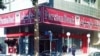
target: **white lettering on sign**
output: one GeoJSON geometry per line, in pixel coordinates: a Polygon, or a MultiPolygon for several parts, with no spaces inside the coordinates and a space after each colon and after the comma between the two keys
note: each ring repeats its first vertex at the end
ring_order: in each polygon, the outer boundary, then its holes
{"type": "Polygon", "coordinates": [[[72,24],[76,24],[73,22],[75,22],[74,17],[69,17],[66,15],[60,15],[56,13],[57,14],[49,13],[49,12],[45,10],[45,19],[47,19],[53,21],[66,23],[72,24]]]}
{"type": "Polygon", "coordinates": [[[20,15],[21,13],[21,24],[29,24],[34,22],[32,21],[35,17],[34,13],[32,9],[27,10],[21,11],[20,15]]]}
{"type": "Polygon", "coordinates": [[[79,28],[93,30],[100,31],[100,23],[99,25],[100,20],[98,20],[95,18],[87,16],[74,14],[74,13],[67,12],[56,9],[51,8],[47,7],[43,8],[45,9],[44,12],[43,16],[44,14],[44,22],[49,23],[57,24],[66,26],[71,27],[79,28]]]}
{"type": "Polygon", "coordinates": [[[14,23],[14,17],[9,17],[5,18],[0,18],[0,24],[5,24],[14,23]]]}
{"type": "Polygon", "coordinates": [[[35,16],[32,11],[33,10],[28,11],[30,10],[24,10],[26,11],[22,11],[21,14],[21,20],[26,19],[33,19],[35,16]]]}

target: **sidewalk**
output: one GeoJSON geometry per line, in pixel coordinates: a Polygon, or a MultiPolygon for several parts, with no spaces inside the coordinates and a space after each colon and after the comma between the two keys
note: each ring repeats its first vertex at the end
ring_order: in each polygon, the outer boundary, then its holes
{"type": "Polygon", "coordinates": [[[0,56],[6,56],[6,54],[0,54],[0,56]]]}
{"type": "MultiPolygon", "coordinates": [[[[83,53],[79,50],[78,51],[77,49],[76,54],[75,56],[89,56],[87,54],[83,53]]],[[[72,53],[63,53],[62,56],[72,56],[72,53]]]]}
{"type": "MultiPolygon", "coordinates": [[[[89,56],[86,54],[77,54],[74,56],[89,56]]],[[[62,56],[72,56],[72,54],[62,54],[62,56]]]]}

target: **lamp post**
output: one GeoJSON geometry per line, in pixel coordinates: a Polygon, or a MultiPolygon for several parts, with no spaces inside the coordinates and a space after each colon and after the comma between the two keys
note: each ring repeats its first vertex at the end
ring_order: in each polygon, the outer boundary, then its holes
{"type": "Polygon", "coordinates": [[[70,32],[68,32],[66,33],[67,37],[67,42],[68,48],[69,50],[69,40],[70,32]]]}
{"type": "Polygon", "coordinates": [[[88,32],[87,36],[88,46],[88,50],[89,52],[89,48],[90,40],[90,34],[88,32]]]}
{"type": "Polygon", "coordinates": [[[50,31],[45,31],[45,35],[49,35],[50,45],[50,56],[53,56],[51,55],[52,53],[52,39],[53,35],[52,31],[48,30],[50,31]]]}
{"type": "Polygon", "coordinates": [[[35,14],[34,23],[34,56],[39,56],[39,24],[38,11],[38,0],[31,0],[33,5],[34,5],[35,14]]]}
{"type": "Polygon", "coordinates": [[[50,56],[53,56],[51,55],[52,49],[52,35],[53,35],[51,31],[48,31],[49,35],[50,43],[50,56]]]}

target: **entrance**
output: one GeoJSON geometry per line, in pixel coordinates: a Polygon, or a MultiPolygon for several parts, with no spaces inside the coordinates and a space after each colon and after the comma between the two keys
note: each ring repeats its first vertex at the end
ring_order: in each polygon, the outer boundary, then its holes
{"type": "Polygon", "coordinates": [[[73,44],[76,45],[76,49],[79,50],[80,50],[84,53],[87,53],[87,49],[88,45],[87,47],[88,44],[86,34],[71,34],[68,38],[67,36],[63,36],[64,38],[64,44],[68,46],[68,47],[72,47],[73,44]]]}
{"type": "Polygon", "coordinates": [[[41,39],[43,40],[40,40],[40,44],[39,48],[40,46],[39,50],[40,48],[40,53],[46,50],[50,50],[49,47],[50,49],[50,44],[49,40],[45,39],[41,39]]]}
{"type": "Polygon", "coordinates": [[[68,40],[66,37],[64,41],[65,43],[64,44],[70,47],[72,47],[73,43],[76,47],[76,49],[81,49],[82,45],[82,40],[80,39],[73,38],[69,38],[69,45],[68,42],[67,44],[68,40]]]}
{"type": "MultiPolygon", "coordinates": [[[[39,50],[40,48],[40,53],[44,51],[50,51],[50,41],[49,39],[41,39],[40,41],[40,45],[39,48],[40,46],[39,50]]],[[[53,48],[51,48],[53,52],[54,51],[57,51],[57,39],[53,39],[52,41],[52,45],[51,46],[53,48]]]]}
{"type": "Polygon", "coordinates": [[[72,44],[75,44],[76,45],[76,49],[81,49],[82,45],[82,41],[83,40],[79,39],[72,38],[72,44]]]}

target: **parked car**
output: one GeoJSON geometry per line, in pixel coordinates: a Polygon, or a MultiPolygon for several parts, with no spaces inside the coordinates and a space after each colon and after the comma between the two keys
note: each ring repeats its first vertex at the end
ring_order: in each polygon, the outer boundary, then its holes
{"type": "Polygon", "coordinates": [[[100,49],[91,47],[89,51],[89,52],[88,56],[100,56],[100,49]]]}
{"type": "MultiPolygon", "coordinates": [[[[46,50],[41,53],[40,52],[40,56],[50,56],[50,50],[46,50]]],[[[53,51],[51,53],[52,56],[61,56],[61,54],[59,52],[53,51]]]]}
{"type": "Polygon", "coordinates": [[[92,52],[87,56],[100,56],[100,52],[92,52]]]}

